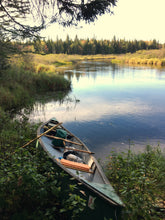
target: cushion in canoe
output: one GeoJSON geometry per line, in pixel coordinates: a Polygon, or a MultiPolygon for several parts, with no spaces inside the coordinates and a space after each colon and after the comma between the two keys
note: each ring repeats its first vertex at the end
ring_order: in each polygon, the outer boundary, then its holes
{"type": "Polygon", "coordinates": [[[90,167],[86,164],[76,162],[67,160],[66,159],[62,159],[60,160],[61,164],[62,164],[67,167],[73,169],[86,172],[90,172],[90,167]]]}

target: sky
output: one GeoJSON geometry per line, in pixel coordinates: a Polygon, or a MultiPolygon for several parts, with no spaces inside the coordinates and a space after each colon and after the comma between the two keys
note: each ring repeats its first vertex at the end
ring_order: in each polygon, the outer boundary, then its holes
{"type": "Polygon", "coordinates": [[[59,39],[65,40],[68,34],[70,38],[74,39],[77,34],[79,39],[85,39],[89,38],[89,39],[94,37],[98,40],[104,39],[111,40],[115,35],[117,39],[134,40],[134,39],[139,40],[146,40],[146,41],[155,39],[161,43],[165,43],[165,27],[164,29],[165,23],[165,0],[118,0],[117,6],[113,8],[114,15],[103,15],[98,18],[95,23],[85,24],[81,23],[77,28],[75,27],[64,28],[56,24],[54,24],[49,27],[41,32],[41,36],[51,39],[56,40],[57,35],[59,39]]]}

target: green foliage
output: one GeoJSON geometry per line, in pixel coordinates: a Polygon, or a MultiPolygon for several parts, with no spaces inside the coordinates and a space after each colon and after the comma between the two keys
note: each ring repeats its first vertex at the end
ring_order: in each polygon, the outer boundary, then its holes
{"type": "MultiPolygon", "coordinates": [[[[72,219],[76,219],[80,214],[81,216],[81,211],[82,213],[86,206],[86,200],[85,200],[78,195],[77,194],[69,193],[69,198],[66,200],[65,201],[63,205],[65,207],[61,209],[60,212],[61,213],[67,212],[70,211],[72,212],[72,219]],[[76,206],[76,210],[75,208],[76,206]]],[[[72,186],[71,184],[70,186],[72,186]]]]}
{"type": "Polygon", "coordinates": [[[161,219],[164,213],[160,212],[161,208],[156,207],[164,207],[165,189],[165,175],[164,177],[165,169],[165,158],[159,147],[153,148],[148,145],[144,153],[135,154],[129,150],[128,153],[112,154],[108,160],[108,163],[106,169],[106,173],[110,181],[113,185],[116,191],[118,192],[126,206],[124,212],[124,219],[157,219],[161,219]]]}
{"type": "Polygon", "coordinates": [[[0,144],[0,198],[0,219],[4,220],[9,219],[74,219],[84,210],[85,204],[85,200],[78,195],[78,188],[75,182],[69,178],[70,177],[57,167],[55,165],[44,152],[43,149],[35,148],[35,144],[32,144],[23,149],[21,147],[23,144],[36,136],[36,128],[38,125],[29,124],[28,119],[24,115],[20,121],[16,120],[12,121],[4,113],[3,117],[6,118],[6,124],[3,123],[4,128],[1,129],[0,144]]]}

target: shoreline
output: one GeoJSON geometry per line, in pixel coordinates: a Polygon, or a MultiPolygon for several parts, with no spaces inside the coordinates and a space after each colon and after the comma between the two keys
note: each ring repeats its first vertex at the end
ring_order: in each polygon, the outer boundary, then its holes
{"type": "Polygon", "coordinates": [[[105,60],[115,64],[120,64],[138,66],[143,66],[156,67],[160,68],[165,66],[165,48],[160,48],[162,49],[146,50],[141,50],[134,52],[136,53],[116,54],[105,54],[87,55],[82,55],[74,54],[76,55],[60,54],[45,54],[47,55],[39,54],[33,54],[29,53],[28,55],[32,57],[33,57],[33,63],[36,67],[37,70],[39,68],[36,66],[40,66],[42,65],[43,70],[47,69],[48,71],[49,67],[51,70],[58,71],[59,68],[62,67],[70,65],[74,65],[75,63],[87,60],[105,60]],[[53,68],[52,70],[52,66],[54,66],[53,68]],[[43,66],[44,64],[45,68],[43,66]]]}

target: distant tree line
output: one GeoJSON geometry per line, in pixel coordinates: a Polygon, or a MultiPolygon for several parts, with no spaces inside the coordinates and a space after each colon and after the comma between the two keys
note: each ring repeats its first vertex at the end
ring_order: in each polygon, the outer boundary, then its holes
{"type": "Polygon", "coordinates": [[[68,54],[89,55],[102,54],[118,54],[133,53],[139,50],[145,50],[165,48],[165,44],[160,44],[158,41],[154,40],[150,41],[136,40],[132,40],[118,39],[114,36],[112,40],[97,40],[94,38],[91,39],[87,38],[86,40],[80,39],[76,36],[74,40],[70,39],[69,35],[68,37],[67,35],[66,40],[59,39],[58,36],[55,41],[51,39],[46,40],[36,39],[32,41],[27,41],[26,43],[18,42],[12,42],[12,45],[20,51],[36,53],[41,54],[57,54],[61,53],[68,54]]]}
{"type": "Polygon", "coordinates": [[[26,52],[27,51],[37,53],[51,54],[49,53],[57,54],[61,53],[70,54],[89,55],[102,54],[117,54],[132,53],[137,51],[138,50],[143,50],[158,49],[164,46],[157,41],[155,40],[150,41],[136,40],[132,40],[118,39],[114,36],[112,40],[97,40],[94,38],[91,39],[87,38],[86,40],[80,39],[76,36],[74,40],[70,39],[68,35],[64,41],[58,38],[54,41],[50,39],[48,40],[43,40],[37,39],[39,40],[29,41],[27,42],[23,45],[22,46],[26,52]]]}

